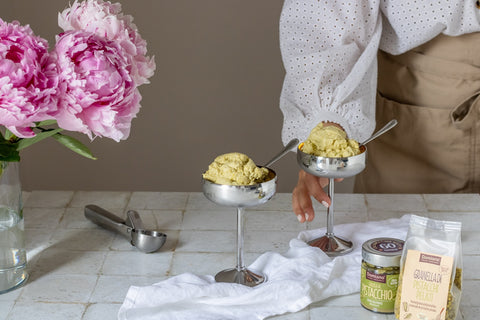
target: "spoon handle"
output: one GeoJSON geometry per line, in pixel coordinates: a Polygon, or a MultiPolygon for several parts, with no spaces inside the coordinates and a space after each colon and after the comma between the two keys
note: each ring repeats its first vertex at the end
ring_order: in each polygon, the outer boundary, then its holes
{"type": "Polygon", "coordinates": [[[392,119],[394,120],[389,121],[386,125],[375,133],[369,138],[362,142],[361,145],[365,145],[369,142],[381,135],[388,131],[397,125],[398,121],[396,119],[392,119]]]}
{"type": "Polygon", "coordinates": [[[275,156],[268,162],[264,165],[264,167],[268,167],[270,166],[281,158],[293,148],[297,146],[299,142],[299,140],[295,138],[294,138],[275,156]]]}

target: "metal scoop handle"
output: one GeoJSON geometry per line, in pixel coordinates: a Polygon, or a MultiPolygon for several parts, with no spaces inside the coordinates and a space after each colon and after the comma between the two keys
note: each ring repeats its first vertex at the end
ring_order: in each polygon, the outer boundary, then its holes
{"type": "Polygon", "coordinates": [[[86,205],[84,211],[85,217],[100,226],[119,233],[129,238],[131,237],[132,228],[126,225],[124,220],[104,209],[98,206],[94,205],[86,205]]]}
{"type": "Polygon", "coordinates": [[[143,222],[142,221],[138,213],[139,212],[137,212],[133,210],[128,210],[127,213],[127,217],[126,224],[136,230],[144,230],[143,222]]]}

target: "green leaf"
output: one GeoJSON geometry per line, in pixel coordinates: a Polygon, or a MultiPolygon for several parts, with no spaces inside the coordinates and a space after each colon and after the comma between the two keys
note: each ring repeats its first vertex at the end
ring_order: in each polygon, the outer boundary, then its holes
{"type": "Polygon", "coordinates": [[[53,119],[49,120],[46,120],[38,122],[35,123],[37,127],[44,126],[53,125],[57,124],[57,121],[53,119]]]}
{"type": "Polygon", "coordinates": [[[15,137],[13,133],[10,130],[6,129],[5,132],[5,140],[9,140],[13,137],[15,137]]]}
{"type": "Polygon", "coordinates": [[[87,158],[95,160],[97,159],[85,145],[76,139],[72,137],[58,133],[54,135],[53,134],[53,138],[68,148],[77,153],[87,158]]]}
{"type": "Polygon", "coordinates": [[[4,140],[0,140],[0,161],[8,161],[12,162],[16,161],[20,161],[20,157],[19,153],[17,149],[17,144],[4,140]]]}
{"type": "Polygon", "coordinates": [[[59,133],[60,132],[64,130],[60,128],[59,129],[49,130],[44,131],[36,134],[34,137],[30,138],[21,139],[18,143],[18,147],[17,150],[21,150],[33,144],[59,133]]]}

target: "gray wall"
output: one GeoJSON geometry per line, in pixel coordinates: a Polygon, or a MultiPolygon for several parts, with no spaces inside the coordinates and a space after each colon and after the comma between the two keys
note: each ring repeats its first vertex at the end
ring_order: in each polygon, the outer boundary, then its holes
{"type": "MultiPolygon", "coordinates": [[[[155,55],[157,70],[150,84],[139,87],[143,97],[141,111],[133,122],[130,139],[118,143],[106,138],[98,138],[91,143],[85,135],[72,134],[90,148],[99,159],[95,161],[85,159],[71,152],[52,140],[42,142],[23,151],[21,168],[23,185],[25,190],[131,190],[154,191],[201,191],[201,174],[218,154],[235,151],[246,153],[258,164],[265,162],[282,148],[280,136],[283,117],[278,107],[284,72],[279,49],[278,22],[283,0],[121,0],[124,14],[131,14],[143,37],[148,43],[149,55],[155,55]]],[[[44,37],[53,45],[55,35],[61,31],[57,24],[57,16],[68,4],[69,0],[1,0],[0,5],[0,17],[6,21],[18,20],[23,24],[29,24],[37,35],[44,37]]],[[[278,192],[291,192],[296,182],[298,169],[292,152],[273,166],[279,178],[278,192]]],[[[349,180],[337,185],[337,192],[349,191],[351,184],[349,180]]]]}

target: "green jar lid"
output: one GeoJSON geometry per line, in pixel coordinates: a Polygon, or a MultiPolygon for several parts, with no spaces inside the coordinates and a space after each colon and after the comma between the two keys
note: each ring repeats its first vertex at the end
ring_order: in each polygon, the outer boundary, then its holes
{"type": "Polygon", "coordinates": [[[372,265],[382,267],[400,267],[400,261],[404,244],[403,240],[392,238],[383,237],[381,238],[376,238],[365,241],[362,246],[362,257],[364,261],[372,265]]]}

